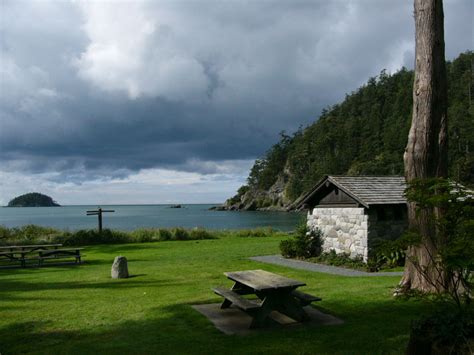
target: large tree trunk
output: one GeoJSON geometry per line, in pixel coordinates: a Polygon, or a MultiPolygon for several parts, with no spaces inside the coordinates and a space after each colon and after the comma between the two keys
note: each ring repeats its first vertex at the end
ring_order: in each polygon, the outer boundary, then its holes
{"type": "MultiPolygon", "coordinates": [[[[447,177],[447,94],[444,41],[444,20],[442,0],[414,0],[416,32],[415,77],[413,89],[413,111],[412,122],[404,157],[406,182],[421,178],[447,177]]],[[[424,292],[440,292],[443,288],[443,272],[437,269],[433,259],[437,252],[434,221],[429,210],[417,215],[415,213],[416,207],[414,203],[409,203],[408,214],[410,228],[417,229],[423,238],[420,245],[410,247],[407,253],[407,259],[404,275],[400,283],[401,288],[405,290],[414,289],[424,292]]]]}

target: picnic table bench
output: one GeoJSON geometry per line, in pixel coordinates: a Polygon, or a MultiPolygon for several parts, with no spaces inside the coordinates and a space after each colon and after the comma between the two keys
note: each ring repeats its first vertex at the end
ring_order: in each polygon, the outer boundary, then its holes
{"type": "Polygon", "coordinates": [[[227,289],[223,287],[215,287],[212,291],[225,298],[220,308],[224,309],[234,305],[252,317],[251,328],[261,327],[269,320],[269,316],[272,311],[277,311],[297,321],[304,321],[309,320],[309,317],[302,307],[304,307],[315,301],[321,301],[321,298],[296,290],[296,288],[307,285],[300,281],[284,277],[280,275],[262,270],[246,270],[248,271],[226,272],[223,274],[235,282],[231,289],[227,289]],[[256,295],[258,299],[254,300],[243,297],[243,295],[256,295]]]}
{"type": "Polygon", "coordinates": [[[44,244],[42,245],[32,245],[8,246],[0,247],[0,259],[7,259],[10,261],[20,262],[21,266],[25,268],[27,260],[38,260],[38,266],[42,266],[45,259],[62,259],[71,257],[74,257],[75,263],[81,263],[81,250],[84,248],[60,248],[63,244],[44,244]]]}
{"type": "Polygon", "coordinates": [[[43,265],[43,261],[46,259],[61,259],[70,257],[74,257],[76,263],[81,263],[81,251],[85,248],[69,248],[65,249],[56,249],[42,250],[38,251],[38,262],[39,266],[43,265]]]}
{"type": "Polygon", "coordinates": [[[52,248],[57,249],[63,245],[61,244],[38,244],[36,245],[26,245],[6,246],[1,246],[0,248],[0,252],[5,251],[31,251],[48,249],[52,248]]]}

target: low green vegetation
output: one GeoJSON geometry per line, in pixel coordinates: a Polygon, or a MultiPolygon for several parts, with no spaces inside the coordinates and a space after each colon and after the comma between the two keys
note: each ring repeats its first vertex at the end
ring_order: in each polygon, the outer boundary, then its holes
{"type": "MultiPolygon", "coordinates": [[[[474,352],[474,308],[472,307],[474,279],[474,199],[473,192],[460,185],[446,179],[438,178],[417,179],[410,182],[406,192],[407,198],[410,202],[416,203],[416,215],[425,218],[433,223],[431,233],[425,235],[415,225],[405,237],[413,248],[423,248],[428,251],[423,257],[429,260],[422,263],[420,254],[413,255],[409,250],[407,254],[407,267],[409,271],[411,267],[423,278],[427,285],[434,289],[438,302],[432,309],[430,314],[423,317],[413,324],[411,335],[410,345],[414,350],[429,343],[432,349],[441,349],[440,353],[466,354],[474,352]]],[[[406,292],[403,287],[396,292],[402,294],[406,292]]]]}
{"type": "Polygon", "coordinates": [[[368,263],[367,263],[370,270],[375,271],[383,269],[392,268],[396,268],[405,265],[406,251],[408,247],[408,244],[405,238],[400,238],[395,240],[374,240],[372,247],[373,248],[370,253],[368,263]]]}
{"type": "Polygon", "coordinates": [[[361,277],[353,278],[312,272],[259,263],[249,260],[250,256],[277,254],[280,242],[288,236],[250,237],[242,238],[234,234],[218,234],[216,239],[175,242],[121,244],[88,246],[84,251],[85,264],[78,266],[50,266],[42,268],[0,269],[0,351],[3,355],[23,353],[45,354],[160,353],[188,354],[197,353],[220,353],[247,354],[251,353],[294,354],[404,354],[408,341],[411,321],[429,310],[430,304],[422,300],[402,300],[391,297],[400,277],[361,277]],[[232,286],[222,272],[250,269],[263,269],[303,281],[308,285],[301,290],[323,298],[315,307],[343,320],[345,324],[334,326],[300,326],[279,330],[263,331],[246,336],[228,336],[220,332],[203,316],[190,305],[220,302],[221,298],[212,292],[211,288],[219,285],[232,286]],[[110,278],[111,265],[116,255],[124,255],[128,258],[131,278],[116,280],[110,278]]]}
{"type": "Polygon", "coordinates": [[[402,240],[397,240],[393,241],[387,240],[380,240],[375,244],[368,261],[364,262],[362,256],[351,257],[348,253],[336,253],[334,249],[324,253],[322,249],[323,241],[323,233],[318,229],[314,229],[308,230],[307,225],[304,219],[297,227],[293,236],[288,239],[281,240],[279,247],[281,255],[287,258],[293,258],[304,259],[305,261],[366,271],[376,271],[396,268],[402,266],[405,260],[405,251],[407,244],[402,240]]]}
{"type": "Polygon", "coordinates": [[[317,256],[308,259],[307,261],[329,265],[350,268],[358,270],[367,271],[373,271],[368,266],[363,260],[362,256],[359,256],[351,258],[349,254],[345,253],[341,253],[337,254],[333,249],[328,252],[324,252],[317,256]]]}
{"type": "Polygon", "coordinates": [[[319,230],[308,230],[305,219],[297,226],[295,234],[292,238],[280,241],[280,251],[283,256],[289,258],[309,258],[317,256],[321,254],[323,241],[322,238],[322,232],[319,230]]]}
{"type": "Polygon", "coordinates": [[[166,229],[164,228],[142,228],[129,232],[117,230],[104,229],[101,233],[94,229],[71,231],[63,230],[35,225],[27,225],[20,227],[8,228],[0,225],[0,245],[16,245],[54,243],[60,243],[67,246],[78,246],[100,244],[146,243],[149,242],[197,240],[210,239],[229,236],[242,237],[265,237],[286,235],[285,233],[274,230],[270,228],[258,228],[246,230],[228,230],[224,231],[208,230],[201,228],[186,229],[179,227],[166,229]]]}

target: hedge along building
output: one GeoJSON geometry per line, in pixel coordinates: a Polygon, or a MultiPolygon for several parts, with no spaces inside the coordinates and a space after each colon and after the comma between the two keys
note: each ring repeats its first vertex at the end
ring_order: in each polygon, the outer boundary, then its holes
{"type": "Polygon", "coordinates": [[[351,257],[362,256],[364,261],[367,261],[370,249],[379,239],[397,239],[407,227],[407,203],[404,193],[406,186],[404,177],[396,176],[326,176],[307,194],[300,201],[297,206],[308,209],[307,224],[309,229],[319,228],[323,234],[323,251],[335,250],[336,253],[349,253],[351,257]]]}

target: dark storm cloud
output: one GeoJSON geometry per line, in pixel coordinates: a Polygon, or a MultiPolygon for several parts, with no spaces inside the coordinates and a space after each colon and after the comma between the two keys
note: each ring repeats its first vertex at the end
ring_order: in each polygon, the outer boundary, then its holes
{"type": "MultiPolygon", "coordinates": [[[[373,1],[245,2],[122,2],[118,5],[104,2],[2,2],[1,41],[0,153],[3,169],[20,172],[61,172],[55,179],[79,182],[104,176],[120,178],[140,169],[162,168],[209,174],[219,170],[217,162],[257,158],[276,141],[281,130],[292,131],[313,121],[324,107],[334,103],[385,68],[391,72],[413,61],[413,23],[411,2],[373,1]]],[[[470,47],[472,4],[468,1],[445,1],[447,56],[451,58],[470,47]]]]}

